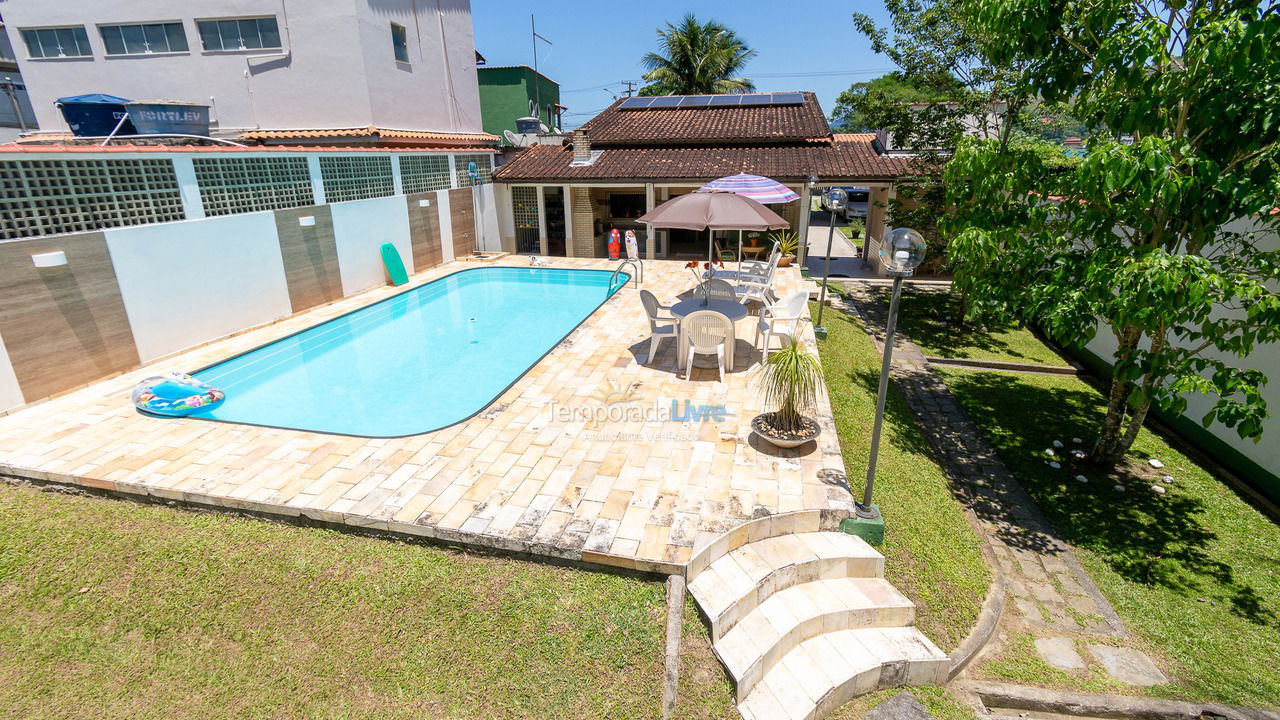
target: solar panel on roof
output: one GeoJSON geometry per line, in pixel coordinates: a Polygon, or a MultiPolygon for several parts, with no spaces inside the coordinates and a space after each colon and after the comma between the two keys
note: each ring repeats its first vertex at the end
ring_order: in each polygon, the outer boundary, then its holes
{"type": "Polygon", "coordinates": [[[624,100],[623,102],[619,107],[619,109],[642,109],[648,107],[655,98],[651,97],[635,97],[624,100]]]}
{"type": "Polygon", "coordinates": [[[804,100],[803,94],[798,92],[787,92],[783,93],[776,93],[772,94],[773,101],[772,104],[777,105],[803,104],[804,100]]]}
{"type": "Polygon", "coordinates": [[[749,107],[772,105],[771,94],[749,94],[741,96],[740,106],[749,107]]]}
{"type": "Polygon", "coordinates": [[[648,109],[665,108],[670,108],[679,106],[683,98],[679,96],[662,96],[653,98],[648,109]]]}
{"type": "Polygon", "coordinates": [[[715,107],[737,106],[743,97],[740,95],[718,95],[717,96],[713,96],[708,106],[715,107]]]}
{"type": "Polygon", "coordinates": [[[692,96],[687,96],[682,99],[679,105],[680,108],[699,107],[705,107],[710,103],[714,96],[704,95],[696,95],[692,96]]]}

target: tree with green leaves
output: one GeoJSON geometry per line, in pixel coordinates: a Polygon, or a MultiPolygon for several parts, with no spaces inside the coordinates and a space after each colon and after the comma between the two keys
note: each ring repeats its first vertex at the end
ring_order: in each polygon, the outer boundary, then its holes
{"type": "Polygon", "coordinates": [[[648,84],[639,91],[641,95],[699,94],[716,94],[750,92],[755,89],[752,81],[739,76],[745,66],[757,53],[731,30],[713,20],[702,23],[692,14],[688,14],[677,24],[667,23],[666,27],[658,30],[660,51],[646,53],[640,63],[649,70],[642,77],[648,84]]]}
{"type": "Polygon", "coordinates": [[[949,96],[937,88],[922,86],[905,77],[901,71],[894,71],[871,80],[854,83],[838,96],[831,117],[832,129],[844,132],[871,132],[895,121],[886,121],[885,114],[895,108],[905,107],[912,103],[923,103],[947,100],[949,96]]]}
{"type": "Polygon", "coordinates": [[[854,13],[855,28],[869,40],[874,51],[887,57],[900,69],[892,75],[922,97],[905,97],[885,82],[860,93],[854,87],[840,98],[865,127],[886,131],[894,148],[913,154],[910,172],[895,183],[896,195],[888,204],[895,224],[914,228],[922,234],[928,245],[928,261],[922,272],[940,269],[947,264],[947,239],[938,226],[948,210],[942,179],[943,168],[964,136],[995,137],[1009,128],[1006,118],[1017,115],[1025,100],[1011,91],[1009,70],[987,63],[959,8],[965,0],[884,0],[891,22],[883,28],[866,14],[854,13]]]}
{"type": "Polygon", "coordinates": [[[1018,68],[1015,91],[1053,103],[1071,100],[1074,114],[1096,133],[1087,140],[1087,154],[1073,169],[1051,169],[1039,155],[998,139],[966,141],[947,166],[945,179],[955,211],[949,222],[952,268],[974,314],[1034,323],[1060,344],[1080,347],[1101,330],[1113,334],[1116,346],[1106,412],[1091,458],[1104,468],[1118,464],[1128,452],[1152,405],[1176,413],[1186,410],[1186,393],[1205,393],[1215,400],[1203,423],[1219,422],[1247,438],[1259,438],[1268,411],[1259,390],[1267,380],[1260,371],[1239,365],[1261,343],[1280,342],[1280,252],[1261,244],[1256,229],[1276,231],[1280,216],[1280,10],[1249,0],[964,0],[963,15],[989,64],[1018,68]]]}

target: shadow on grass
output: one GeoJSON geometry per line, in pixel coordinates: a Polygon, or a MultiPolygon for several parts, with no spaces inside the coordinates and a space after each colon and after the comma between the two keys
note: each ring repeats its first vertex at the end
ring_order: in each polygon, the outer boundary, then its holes
{"type": "Polygon", "coordinates": [[[1065,541],[1096,553],[1118,574],[1134,583],[1165,587],[1185,596],[1220,593],[1229,599],[1235,614],[1259,625],[1276,621],[1276,613],[1267,607],[1268,599],[1235,577],[1230,565],[1212,554],[1215,518],[1200,499],[1182,491],[1159,495],[1149,489],[1154,478],[1150,470],[1136,462],[1106,475],[1088,466],[1073,466],[1067,457],[1064,469],[1052,469],[1046,462],[1045,450],[1054,439],[1086,436],[1102,422],[1102,397],[1092,390],[1044,387],[1026,382],[1014,375],[988,372],[960,372],[947,374],[948,385],[1065,541]],[[1073,479],[1079,473],[1091,480],[1082,484],[1073,479]],[[1126,486],[1123,492],[1113,489],[1117,483],[1126,486]]]}
{"type": "MultiPolygon", "coordinates": [[[[982,329],[968,324],[964,321],[959,298],[945,288],[905,287],[900,301],[899,329],[917,344],[940,357],[969,357],[974,350],[1009,356],[1014,359],[1034,363],[1039,360],[1024,353],[1017,347],[992,335],[996,333],[1020,330],[1018,323],[991,324],[982,329]]],[[[891,286],[869,286],[869,290],[876,299],[877,305],[887,311],[891,290],[891,286]]]]}

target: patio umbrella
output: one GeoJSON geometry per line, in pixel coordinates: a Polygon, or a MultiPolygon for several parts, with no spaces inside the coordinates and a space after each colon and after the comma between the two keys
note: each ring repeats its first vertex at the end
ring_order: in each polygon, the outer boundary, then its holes
{"type": "Polygon", "coordinates": [[[637,219],[653,227],[696,230],[708,229],[709,259],[712,255],[712,230],[743,230],[762,231],[787,228],[790,223],[758,202],[747,197],[726,191],[704,191],[700,190],[671,199],[637,219]]]}
{"type": "MultiPolygon", "coordinates": [[[[743,173],[720,178],[703,186],[700,190],[705,191],[720,190],[751,198],[763,204],[778,204],[791,202],[800,199],[799,195],[782,184],[770,178],[743,173]]],[[[739,229],[738,246],[738,262],[740,268],[742,260],[742,231],[739,229]]]]}

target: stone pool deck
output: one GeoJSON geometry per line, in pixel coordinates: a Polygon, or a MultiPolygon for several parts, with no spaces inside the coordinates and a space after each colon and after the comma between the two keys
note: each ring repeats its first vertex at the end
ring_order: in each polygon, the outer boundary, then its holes
{"type": "MultiPolygon", "coordinates": [[[[139,414],[129,402],[129,390],[141,379],[173,370],[192,371],[478,263],[455,262],[415,275],[408,286],[378,288],[150,363],[141,368],[0,416],[0,474],[209,506],[311,520],[562,559],[666,573],[680,572],[698,539],[729,530],[755,516],[801,510],[852,510],[832,414],[825,393],[816,414],[824,430],[818,442],[789,452],[762,446],[750,436],[750,419],[764,410],[750,378],[761,354],[749,346],[755,334],[752,315],[739,322],[736,366],[721,385],[714,370],[695,370],[692,381],[676,375],[674,341],[665,341],[654,363],[644,365],[650,331],[633,283],[620,291],[478,416],[437,432],[396,439],[361,438],[188,419],[160,419],[139,414]],[[726,406],[725,421],[679,421],[640,411],[685,403],[726,406]]],[[[679,260],[646,262],[644,286],[666,304],[693,288],[694,278],[679,260]]],[[[617,264],[606,260],[552,258],[549,266],[612,270],[617,264]]],[[[776,289],[780,297],[802,287],[798,270],[779,270],[776,289]]],[[[528,267],[528,258],[511,256],[492,264],[528,267]]],[[[812,344],[812,326],[804,324],[803,339],[812,344]]]]}

